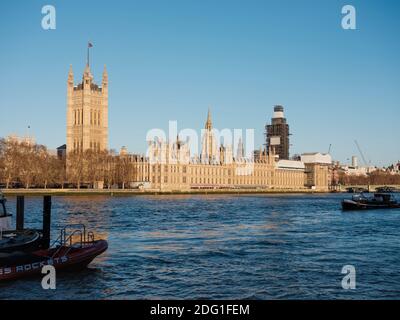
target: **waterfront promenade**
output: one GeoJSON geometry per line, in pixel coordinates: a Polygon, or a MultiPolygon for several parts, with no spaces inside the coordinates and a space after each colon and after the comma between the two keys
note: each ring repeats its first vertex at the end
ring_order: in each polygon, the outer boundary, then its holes
{"type": "MultiPolygon", "coordinates": [[[[141,189],[3,189],[2,191],[5,196],[18,196],[16,195],[35,196],[49,195],[60,196],[94,196],[98,195],[113,196],[124,196],[147,195],[182,195],[189,194],[187,195],[202,194],[263,194],[292,193],[318,193],[314,190],[308,189],[231,189],[195,189],[188,191],[181,191],[177,190],[169,191],[165,191],[153,189],[139,190],[141,189]]],[[[327,193],[325,192],[317,192],[320,193],[327,193]]]]}
{"type": "MultiPolygon", "coordinates": [[[[50,195],[59,196],[63,196],[80,195],[84,196],[97,195],[122,196],[147,195],[170,195],[175,194],[180,195],[189,194],[280,194],[278,193],[287,194],[298,194],[302,193],[306,194],[313,193],[329,193],[329,191],[318,191],[304,188],[302,189],[279,189],[277,188],[261,189],[193,189],[189,191],[181,191],[177,190],[169,191],[162,191],[155,189],[94,189],[25,189],[21,188],[19,189],[2,189],[1,191],[7,196],[15,196],[19,195],[34,196],[50,195]]],[[[351,187],[359,187],[367,189],[368,186],[343,186],[336,192],[346,192],[346,188],[351,187]]],[[[370,185],[369,190],[373,192],[382,185],[370,185]]],[[[391,185],[388,187],[393,187],[398,190],[400,189],[400,185],[391,185]]]]}

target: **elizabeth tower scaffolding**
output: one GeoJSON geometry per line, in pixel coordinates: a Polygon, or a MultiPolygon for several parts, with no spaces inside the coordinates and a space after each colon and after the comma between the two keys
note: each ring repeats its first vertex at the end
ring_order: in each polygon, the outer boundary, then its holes
{"type": "Polygon", "coordinates": [[[289,126],[284,115],[284,110],[283,106],[278,105],[274,107],[274,114],[270,124],[265,125],[266,133],[266,142],[267,150],[273,149],[275,154],[279,156],[279,159],[289,159],[289,134],[289,126]]]}

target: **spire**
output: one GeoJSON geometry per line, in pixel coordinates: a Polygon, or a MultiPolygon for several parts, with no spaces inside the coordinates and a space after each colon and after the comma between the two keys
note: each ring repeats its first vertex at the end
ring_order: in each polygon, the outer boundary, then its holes
{"type": "Polygon", "coordinates": [[[86,66],[84,70],[83,77],[84,78],[88,79],[86,78],[88,78],[92,80],[93,80],[93,76],[91,72],[89,64],[86,64],[86,66]]]}
{"type": "Polygon", "coordinates": [[[69,68],[68,77],[68,82],[71,84],[73,84],[73,78],[74,80],[73,75],[72,63],[69,68]]]}
{"type": "Polygon", "coordinates": [[[208,109],[207,121],[206,122],[205,129],[210,130],[212,129],[212,125],[211,114],[210,106],[208,109]]]}
{"type": "Polygon", "coordinates": [[[237,150],[237,158],[240,159],[244,157],[244,148],[243,143],[241,137],[239,137],[238,145],[237,150]]]}
{"type": "Polygon", "coordinates": [[[89,64],[86,64],[86,66],[84,70],[84,75],[86,75],[90,77],[91,77],[91,72],[89,64]]]}
{"type": "Polygon", "coordinates": [[[108,74],[107,70],[106,65],[104,65],[103,74],[103,83],[108,81],[108,74]]]}

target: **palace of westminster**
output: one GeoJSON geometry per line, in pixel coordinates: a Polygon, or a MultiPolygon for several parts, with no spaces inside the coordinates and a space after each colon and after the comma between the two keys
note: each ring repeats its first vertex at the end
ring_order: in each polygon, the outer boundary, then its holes
{"type": "MultiPolygon", "coordinates": [[[[289,127],[284,116],[283,106],[275,106],[271,124],[266,126],[266,143],[264,149],[254,151],[251,159],[244,159],[243,143],[239,141],[236,156],[233,155],[232,146],[219,144],[214,135],[210,110],[208,114],[203,135],[200,156],[191,157],[188,142],[177,141],[161,141],[156,139],[148,142],[148,152],[146,156],[129,155],[125,147],[121,149],[119,156],[127,158],[132,169],[127,178],[131,187],[163,191],[186,191],[202,189],[215,189],[294,190],[298,191],[309,189],[327,191],[329,187],[331,158],[329,154],[313,153],[306,153],[294,160],[289,158],[289,127]]],[[[108,149],[108,73],[104,66],[101,86],[95,84],[88,62],[83,73],[82,82],[75,86],[72,67],[70,67],[67,83],[67,129],[66,158],[72,152],[82,152],[89,149],[101,151],[108,149]]]]}

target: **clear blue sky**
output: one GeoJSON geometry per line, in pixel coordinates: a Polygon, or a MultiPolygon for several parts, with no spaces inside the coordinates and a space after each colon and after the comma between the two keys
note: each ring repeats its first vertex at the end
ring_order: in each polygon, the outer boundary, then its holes
{"type": "Polygon", "coordinates": [[[206,118],[207,108],[211,105],[214,125],[218,128],[255,128],[256,146],[263,143],[264,124],[271,119],[273,104],[283,104],[293,134],[291,154],[314,151],[326,152],[331,142],[333,158],[343,161],[358,153],[353,140],[358,140],[366,156],[373,164],[386,165],[400,159],[400,40],[400,1],[279,0],[273,1],[196,0],[130,1],[18,1],[0,1],[0,109],[1,113],[0,136],[26,133],[28,124],[38,142],[53,148],[65,143],[66,83],[69,64],[73,65],[75,81],[79,81],[84,68],[87,40],[93,41],[92,68],[96,81],[100,82],[103,65],[107,64],[110,79],[109,96],[110,147],[118,149],[125,144],[131,152],[145,152],[145,135],[150,128],[167,128],[168,120],[177,120],[179,128],[203,128],[206,118]],[[341,26],[341,7],[350,3],[357,8],[357,31],[343,30],[341,26]],[[53,4],[57,11],[57,30],[44,31],[41,27],[41,7],[46,4],[53,4]]]}

